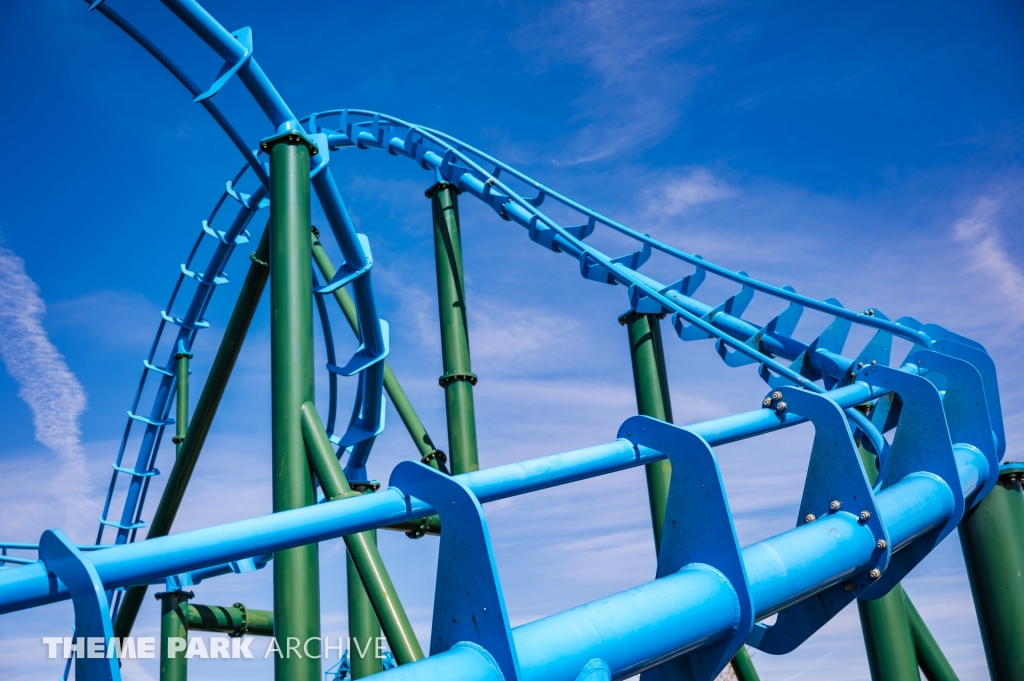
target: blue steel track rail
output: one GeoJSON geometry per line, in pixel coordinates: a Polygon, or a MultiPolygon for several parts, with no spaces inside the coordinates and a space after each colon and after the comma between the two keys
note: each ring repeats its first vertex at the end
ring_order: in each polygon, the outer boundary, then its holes
{"type": "MultiPolygon", "coordinates": [[[[225,131],[247,163],[218,201],[181,270],[148,355],[117,456],[96,542],[101,544],[104,526],[115,526],[117,546],[91,551],[87,558],[51,531],[39,542],[41,562],[0,570],[0,613],[74,596],[77,613],[83,598],[48,578],[46,561],[72,555],[108,590],[195,570],[223,574],[225,564],[293,546],[424,516],[441,509],[394,484],[396,480],[429,496],[453,484],[477,504],[632,467],[680,453],[654,449],[627,437],[606,445],[459,476],[451,484],[414,464],[402,464],[387,492],[137,543],[144,503],[175,387],[171,363],[156,364],[167,325],[179,327],[170,348],[191,347],[232,253],[248,239],[247,227],[255,213],[267,204],[268,171],[260,158],[211,99],[232,77],[242,82],[278,132],[292,131],[309,136],[324,152],[312,161],[313,186],[344,258],[338,277],[318,290],[348,286],[356,302],[362,346],[344,370],[332,369],[329,430],[333,430],[337,373],[360,377],[349,428],[333,441],[350,454],[347,470],[354,479],[365,478],[366,457],[383,424],[382,377],[388,326],[379,317],[373,292],[368,241],[356,233],[329,168],[329,152],[347,147],[376,148],[409,158],[442,180],[486,203],[504,220],[520,224],[535,243],[575,258],[585,279],[625,287],[632,311],[669,315],[682,340],[715,339],[717,352],[730,367],[757,363],[760,375],[775,391],[764,400],[764,409],[691,426],[683,431],[709,447],[804,422],[806,417],[780,406],[782,394],[806,405],[818,399],[845,414],[850,434],[878,454],[882,472],[872,496],[890,544],[884,552],[855,549],[867,536],[867,520],[843,511],[742,550],[747,575],[739,581],[687,566],[635,590],[606,599],[626,607],[692,592],[706,595],[706,604],[680,602],[658,622],[626,618],[624,626],[679,629],[643,659],[623,647],[580,643],[579,650],[558,651],[545,644],[567,626],[609,614],[595,603],[509,631],[508,649],[521,651],[511,668],[471,641],[433,652],[428,660],[388,672],[396,679],[463,673],[479,679],[571,678],[589,658],[603,653],[616,679],[709,645],[738,624],[719,618],[750,590],[758,620],[835,586],[838,581],[863,572],[869,562],[904,557],[904,569],[890,569],[890,587],[992,487],[1006,445],[994,367],[983,346],[937,326],[905,317],[892,322],[875,309],[853,312],[832,299],[820,301],[718,266],[634,230],[572,200],[494,158],[446,134],[379,113],[352,109],[332,110],[297,119],[255,61],[251,30],[227,31],[193,0],[161,1],[225,62],[213,85],[204,91],[149,39],[102,0],[89,5],[128,34],[174,75],[225,131]],[[881,433],[929,410],[948,422],[948,459],[944,473],[906,444],[889,446],[881,433]],[[816,574],[775,574],[761,547],[768,546],[782,557],[802,546],[815,546],[816,574]],[[667,287],[639,272],[654,250],[696,269],[667,287]],[[635,241],[638,251],[611,258],[584,241],[600,226],[635,241]],[[741,317],[755,291],[786,302],[790,307],[763,326],[741,317]],[[742,291],[715,307],[692,296],[708,274],[739,284],[742,291]],[[835,320],[810,344],[791,336],[804,308],[831,315],[835,320]],[[875,338],[853,358],[841,354],[851,324],[875,330],[875,338]],[[579,215],[579,225],[562,225],[539,209],[549,199],[579,215]],[[904,338],[914,346],[898,372],[889,368],[892,337],[904,338]],[[123,510],[116,521],[109,514],[119,474],[130,478],[123,510]],[[241,204],[229,227],[220,232],[211,225],[229,197],[241,204]],[[135,423],[143,425],[142,443],[133,468],[122,464],[135,423]],[[172,312],[186,278],[196,280],[196,290],[180,318],[172,312]],[[194,271],[193,261],[206,237],[217,242],[204,272],[194,271]],[[152,374],[156,395],[148,413],[139,414],[142,396],[152,374]],[[236,188],[248,169],[259,183],[249,196],[236,188]],[[838,544],[822,536],[831,528],[861,538],[838,544]],[[703,634],[675,620],[705,614],[703,634]],[[899,390],[903,399],[888,411],[878,407],[899,390]],[[943,398],[956,407],[941,415],[943,398]],[[916,399],[931,406],[907,408],[916,399]]],[[[335,354],[329,321],[318,304],[331,365],[335,354]]]]}

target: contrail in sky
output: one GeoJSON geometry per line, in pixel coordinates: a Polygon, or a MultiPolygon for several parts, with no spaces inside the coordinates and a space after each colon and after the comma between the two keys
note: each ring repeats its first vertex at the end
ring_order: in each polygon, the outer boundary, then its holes
{"type": "Polygon", "coordinates": [[[29,407],[32,413],[36,440],[56,453],[60,461],[60,470],[52,477],[53,491],[64,506],[66,517],[63,529],[73,537],[86,529],[94,505],[90,498],[86,459],[81,443],[80,419],[88,403],[84,389],[48,336],[42,324],[46,309],[37,284],[26,274],[24,261],[9,249],[0,246],[0,358],[19,387],[18,395],[29,407]]]}

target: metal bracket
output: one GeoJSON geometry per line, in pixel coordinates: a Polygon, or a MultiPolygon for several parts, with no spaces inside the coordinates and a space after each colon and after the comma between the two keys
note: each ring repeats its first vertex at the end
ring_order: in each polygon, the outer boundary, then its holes
{"type": "Polygon", "coordinates": [[[216,79],[207,91],[196,96],[193,101],[198,103],[210,98],[219,92],[229,79],[248,63],[253,53],[252,28],[246,27],[230,33],[242,46],[244,50],[243,54],[235,63],[225,63],[220,70],[216,79]]]}
{"type": "Polygon", "coordinates": [[[389,481],[389,488],[397,488],[405,496],[407,505],[411,495],[430,504],[440,517],[443,528],[440,541],[431,635],[430,656],[447,651],[459,642],[466,641],[480,645],[493,657],[506,681],[515,681],[522,678],[483,510],[475,495],[456,477],[447,476],[419,462],[403,461],[394,470],[389,481]]]}
{"type": "Polygon", "coordinates": [[[358,240],[362,248],[366,261],[366,265],[360,268],[354,269],[348,266],[347,263],[341,263],[333,279],[327,284],[315,290],[317,294],[325,294],[330,293],[350,283],[357,278],[369,272],[373,265],[373,259],[368,238],[363,234],[357,234],[358,240]]]}
{"type": "MultiPolygon", "coordinates": [[[[745,285],[740,290],[724,302],[700,318],[704,322],[711,324],[716,315],[723,313],[736,317],[741,317],[754,296],[754,289],[745,285]]],[[[685,324],[680,314],[673,314],[672,322],[678,336],[685,341],[694,341],[713,337],[696,325],[685,324]]],[[[737,273],[747,278],[747,273],[741,270],[737,273]]]]}
{"type": "Polygon", "coordinates": [[[858,596],[872,586],[885,570],[890,560],[890,541],[876,508],[873,492],[855,443],[846,417],[839,406],[827,397],[791,386],[780,388],[782,395],[778,404],[785,403],[785,411],[805,417],[814,425],[815,433],[796,526],[825,521],[828,516],[843,513],[851,515],[871,532],[875,541],[875,548],[870,559],[856,573],[842,582],[801,601],[781,611],[774,625],[756,624],[747,643],[769,654],[785,654],[795,649],[858,596]]]}
{"type": "MultiPolygon", "coordinates": [[[[744,344],[759,352],[763,352],[761,348],[761,341],[766,335],[791,337],[802,315],[804,309],[802,305],[794,302],[747,340],[744,344]]],[[[720,339],[716,343],[716,350],[727,366],[738,367],[754,363],[758,361],[738,351],[732,350],[720,339]]],[[[792,293],[796,293],[795,289],[789,285],[782,288],[792,293]]]]}
{"type": "Polygon", "coordinates": [[[910,474],[931,474],[944,481],[953,496],[954,504],[953,511],[943,524],[926,533],[893,553],[888,569],[864,597],[871,599],[881,597],[893,587],[956,527],[964,513],[965,503],[942,400],[935,386],[926,379],[903,371],[880,365],[868,365],[858,373],[857,380],[895,392],[902,399],[902,408],[889,455],[882,465],[875,491],[879,491],[894,485],[910,474]]]}
{"type": "MultiPolygon", "coordinates": [[[[580,271],[582,276],[587,279],[614,285],[618,283],[609,269],[604,265],[600,263],[587,251],[583,251],[580,256],[580,271]]],[[[620,266],[636,272],[650,257],[653,249],[649,243],[643,242],[640,250],[610,260],[612,267],[616,268],[620,266]]]]}
{"type": "Polygon", "coordinates": [[[717,461],[709,444],[698,435],[686,429],[647,416],[635,416],[624,422],[620,428],[617,437],[664,452],[673,466],[656,578],[674,574],[687,566],[712,569],[722,574],[731,585],[737,599],[737,616],[733,632],[708,645],[647,670],[641,676],[642,681],[668,680],[709,681],[715,678],[744,643],[754,623],[754,611],[740,549],[717,461]]]}
{"type": "Polygon", "coordinates": [[[952,443],[966,443],[980,450],[989,462],[989,476],[986,482],[972,497],[975,503],[986,496],[997,483],[999,475],[999,456],[996,450],[996,439],[992,427],[982,378],[976,367],[964,360],[929,350],[917,350],[909,354],[906,360],[922,370],[922,375],[940,390],[944,391],[942,402],[952,443]]]}
{"type": "MultiPolygon", "coordinates": [[[[75,614],[75,635],[80,640],[84,639],[87,646],[90,639],[101,638],[105,648],[114,636],[105,588],[92,563],[58,530],[47,530],[41,535],[39,543],[39,556],[52,578],[51,586],[55,591],[58,578],[69,590],[73,602],[75,614]]],[[[118,660],[105,655],[101,658],[79,655],[75,662],[75,678],[79,681],[120,681],[121,677],[118,660]]]]}
{"type": "Polygon", "coordinates": [[[576,681],[612,681],[612,676],[611,671],[607,664],[600,658],[593,658],[583,668],[575,680],[576,681]]]}
{"type": "Polygon", "coordinates": [[[368,367],[383,360],[388,356],[390,347],[389,342],[389,325],[387,321],[380,319],[380,326],[383,349],[381,353],[372,353],[367,350],[365,342],[361,344],[355,353],[344,367],[339,367],[333,364],[328,364],[327,369],[333,373],[348,377],[361,372],[368,367]]]}
{"type": "Polygon", "coordinates": [[[974,344],[968,345],[958,339],[946,338],[929,343],[930,349],[945,355],[968,362],[979,372],[982,380],[992,428],[997,438],[996,451],[999,459],[1005,454],[1006,446],[1006,439],[1003,421],[995,366],[992,359],[983,348],[974,344]]]}

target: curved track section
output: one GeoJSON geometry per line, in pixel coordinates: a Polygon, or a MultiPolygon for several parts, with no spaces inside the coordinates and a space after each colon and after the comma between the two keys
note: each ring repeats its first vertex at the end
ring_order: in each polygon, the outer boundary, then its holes
{"type": "MultiPolygon", "coordinates": [[[[682,340],[714,339],[717,352],[730,367],[756,363],[761,376],[773,389],[792,384],[820,394],[850,384],[864,365],[889,364],[893,336],[972,362],[980,372],[1000,456],[1006,449],[994,366],[980,345],[937,326],[905,317],[892,322],[875,308],[856,313],[832,298],[821,301],[798,294],[790,287],[777,287],[710,263],[591,210],[493,157],[445,133],[376,112],[348,109],[321,112],[298,120],[256,63],[250,29],[228,32],[197,3],[189,0],[162,0],[164,4],[226,62],[216,81],[204,92],[172,59],[105,2],[90,5],[122,29],[168,69],[215,119],[241,153],[247,165],[227,187],[184,264],[144,366],[116,461],[96,540],[101,543],[105,525],[117,529],[115,543],[131,542],[142,525],[143,506],[164,428],[172,422],[168,417],[175,385],[170,359],[161,367],[156,354],[168,323],[178,327],[170,357],[181,342],[190,349],[196,333],[207,325],[202,316],[236,246],[249,239],[245,229],[256,211],[266,205],[267,167],[211,99],[231,77],[239,78],[278,131],[302,128],[324,148],[312,170],[314,188],[346,260],[335,280],[318,289],[322,293],[350,284],[364,333],[360,352],[346,366],[359,376],[359,391],[346,432],[331,439],[352,453],[346,470],[356,479],[365,479],[366,457],[383,425],[382,360],[387,351],[386,330],[377,313],[370,276],[369,240],[357,234],[330,171],[328,150],[377,148],[413,161],[447,183],[489,205],[504,220],[521,225],[536,244],[574,258],[583,277],[601,283],[626,287],[631,308],[638,312],[671,314],[673,327],[682,340]],[[665,286],[639,271],[654,250],[695,268],[691,274],[665,286]],[[741,317],[756,292],[784,301],[789,307],[766,324],[754,324],[741,317]],[[634,241],[637,250],[620,256],[608,256],[584,241],[598,229],[611,230],[634,241]],[[741,290],[719,305],[708,305],[693,297],[708,274],[739,284],[741,290]],[[804,308],[834,316],[834,321],[809,344],[791,336],[804,308]],[[846,339],[853,324],[875,330],[873,341],[851,358],[842,354],[846,339]],[[192,271],[192,260],[202,239],[209,237],[219,242],[205,270],[209,277],[192,271]],[[229,196],[241,205],[230,226],[224,232],[212,229],[213,220],[229,196]],[[540,208],[545,201],[557,203],[579,216],[579,225],[560,224],[540,208]],[[186,276],[199,284],[180,318],[171,311],[186,276]],[[145,429],[134,467],[125,467],[123,460],[133,426],[145,429]],[[122,512],[113,520],[110,507],[120,474],[130,479],[122,512]],[[249,167],[260,182],[250,196],[234,188],[249,167]],[[151,377],[156,381],[156,394],[147,413],[139,414],[141,396],[151,377]]],[[[847,418],[885,466],[889,447],[881,434],[887,424],[872,424],[861,412],[849,408],[847,418]]],[[[332,431],[336,406],[336,372],[330,372],[331,402],[328,430],[332,431]]],[[[332,366],[336,367],[329,323],[318,304],[332,366]]]]}

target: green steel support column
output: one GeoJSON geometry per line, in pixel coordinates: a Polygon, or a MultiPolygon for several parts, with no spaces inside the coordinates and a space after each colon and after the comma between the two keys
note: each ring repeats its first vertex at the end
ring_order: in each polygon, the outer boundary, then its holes
{"type": "Polygon", "coordinates": [[[747,650],[746,646],[740,648],[734,656],[731,662],[732,669],[736,677],[737,681],[759,681],[759,676],[747,650]]]}
{"type": "Polygon", "coordinates": [[[914,641],[915,651],[920,669],[928,681],[960,681],[918,612],[909,597],[904,594],[904,601],[909,622],[914,641]]]}
{"type": "Polygon", "coordinates": [[[450,462],[452,475],[479,470],[473,392],[477,379],[471,369],[460,231],[456,188],[441,181],[425,193],[431,200],[432,208],[441,336],[444,372],[439,381],[445,393],[450,462]]]}
{"type": "Polygon", "coordinates": [[[920,679],[913,638],[907,616],[902,587],[896,587],[885,596],[875,600],[857,600],[861,623],[872,679],[876,681],[916,681],[920,679]]]}
{"type": "MultiPolygon", "coordinates": [[[[314,390],[310,223],[310,155],[317,150],[298,134],[289,132],[260,144],[270,155],[271,204],[270,253],[273,512],[278,512],[313,505],[315,500],[301,424],[301,406],[312,400],[314,390]]],[[[313,638],[319,639],[308,647],[317,658],[312,660],[306,653],[278,656],[275,663],[275,680],[280,681],[320,681],[319,641],[320,631],[318,545],[311,544],[276,552],[273,564],[275,637],[283,652],[297,638],[300,648],[313,638]]]]}
{"type": "MultiPolygon", "coordinates": [[[[348,554],[347,569],[348,617],[350,643],[349,651],[350,673],[352,679],[358,679],[383,671],[383,660],[376,657],[376,643],[381,634],[381,629],[362,581],[350,554],[348,554]]],[[[376,530],[366,532],[376,543],[376,530]]]]}
{"type": "MultiPolygon", "coordinates": [[[[269,272],[267,261],[269,257],[269,228],[264,231],[256,251],[250,257],[252,263],[242,286],[209,373],[192,416],[192,423],[187,431],[146,535],[147,539],[165,536],[170,530],[211,425],[263,292],[269,272]]],[[[114,622],[114,636],[122,638],[129,636],[147,590],[145,585],[129,587],[124,594],[114,622]]]]}
{"type": "MultiPolygon", "coordinates": [[[[350,563],[357,571],[377,619],[382,627],[396,661],[400,665],[422,659],[424,655],[377,548],[375,532],[368,531],[344,537],[350,558],[350,563]]],[[[321,421],[312,402],[307,402],[302,407],[302,427],[309,458],[326,497],[331,502],[360,494],[352,490],[335,455],[321,421]]]]}
{"type": "MultiPolygon", "coordinates": [[[[908,619],[903,586],[897,586],[881,598],[873,600],[857,600],[862,629],[872,681],[919,681],[920,677],[914,639],[908,619]]],[[[874,455],[861,447],[859,451],[868,478],[873,485],[877,477],[877,469],[874,455]]]]}
{"type": "MultiPolygon", "coordinates": [[[[627,326],[638,413],[668,422],[673,420],[660,326],[659,315],[630,312],[619,318],[620,323],[627,326]]],[[[671,476],[671,465],[667,460],[645,465],[647,480],[649,501],[656,551],[660,550],[661,541],[671,476]]],[[[759,681],[758,675],[747,651],[744,646],[736,654],[731,662],[732,668],[739,681],[759,681]]]]}
{"type": "MultiPolygon", "coordinates": [[[[638,413],[668,422],[673,421],[659,320],[657,315],[630,312],[620,318],[619,322],[627,326],[638,413]]],[[[666,460],[645,465],[649,500],[656,551],[660,549],[660,545],[671,476],[671,464],[666,460]]]]}
{"type": "Polygon", "coordinates": [[[180,455],[181,445],[185,438],[187,432],[189,412],[189,394],[188,390],[189,382],[189,361],[192,356],[184,347],[184,343],[179,341],[178,352],[175,356],[176,364],[176,433],[172,441],[176,446],[176,455],[180,455]]]}
{"type": "MultiPolygon", "coordinates": [[[[441,471],[446,458],[444,453],[436,449],[423,424],[393,372],[389,363],[385,360],[383,384],[386,391],[421,456],[421,461],[441,471]]],[[[313,227],[312,251],[314,260],[326,281],[331,281],[336,273],[336,269],[320,243],[318,231],[313,227]]],[[[358,334],[358,322],[355,304],[345,288],[338,288],[333,293],[343,313],[354,332],[358,334]]]]}
{"type": "Polygon", "coordinates": [[[239,602],[230,607],[193,604],[184,604],[187,626],[188,630],[225,633],[235,636],[251,635],[256,636],[273,636],[274,617],[272,611],[249,609],[239,602]]]}
{"type": "Polygon", "coordinates": [[[1024,497],[1020,481],[1024,475],[1024,464],[1003,464],[997,486],[959,523],[960,537],[992,681],[1018,681],[1024,678],[1024,497]]]}
{"type": "Polygon", "coordinates": [[[185,657],[186,649],[172,650],[168,639],[187,639],[188,633],[187,617],[183,614],[183,609],[188,607],[188,600],[195,595],[191,592],[179,590],[154,594],[161,603],[160,681],[187,681],[187,661],[185,657]]]}

